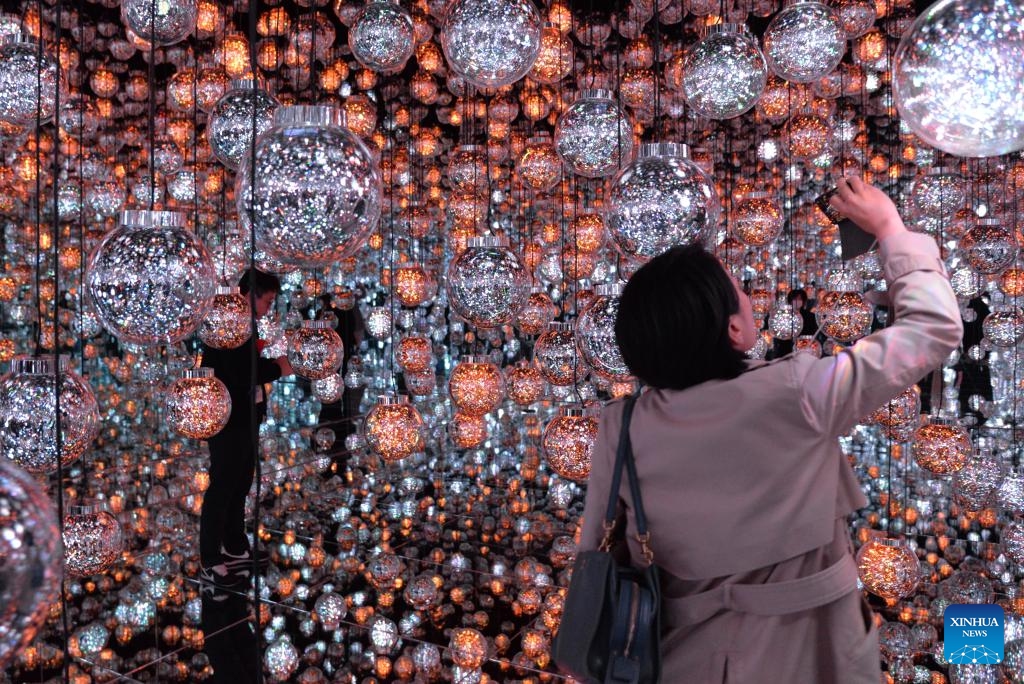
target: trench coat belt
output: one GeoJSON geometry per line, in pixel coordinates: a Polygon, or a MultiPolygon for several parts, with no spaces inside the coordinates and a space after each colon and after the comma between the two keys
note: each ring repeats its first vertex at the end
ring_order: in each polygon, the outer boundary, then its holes
{"type": "Polygon", "coordinates": [[[766,616],[783,615],[821,606],[831,602],[856,589],[857,584],[857,567],[853,557],[847,553],[837,562],[825,569],[806,576],[779,582],[755,584],[722,584],[710,590],[683,597],[662,597],[662,619],[668,627],[679,627],[701,623],[722,610],[728,610],[766,616]]]}

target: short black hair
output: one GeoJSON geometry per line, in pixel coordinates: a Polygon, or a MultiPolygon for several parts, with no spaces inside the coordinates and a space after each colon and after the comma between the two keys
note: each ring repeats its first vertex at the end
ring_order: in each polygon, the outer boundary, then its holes
{"type": "Polygon", "coordinates": [[[739,311],[739,301],[733,282],[716,256],[698,244],[671,248],[641,267],[630,279],[622,292],[615,324],[615,334],[623,359],[633,375],[652,388],[681,390],[713,379],[732,379],[744,371],[746,356],[731,345],[728,329],[730,316],[739,311]]]}
{"type": "Polygon", "coordinates": [[[241,277],[238,284],[240,293],[244,295],[248,295],[250,286],[250,278],[252,278],[254,294],[257,298],[270,291],[277,293],[281,292],[281,286],[280,279],[275,275],[266,273],[257,269],[249,268],[241,277]]]}
{"type": "Polygon", "coordinates": [[[787,295],[787,303],[791,304],[798,297],[802,297],[805,304],[808,300],[807,292],[801,288],[797,288],[790,291],[787,295]]]}

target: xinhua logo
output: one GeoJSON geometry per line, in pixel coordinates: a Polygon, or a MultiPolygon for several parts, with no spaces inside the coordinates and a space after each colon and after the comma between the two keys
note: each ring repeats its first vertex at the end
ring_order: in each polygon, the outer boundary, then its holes
{"type": "Polygon", "coordinates": [[[1000,606],[989,604],[952,604],[944,610],[944,657],[950,664],[997,664],[1002,662],[1004,655],[1004,611],[1000,606]]]}

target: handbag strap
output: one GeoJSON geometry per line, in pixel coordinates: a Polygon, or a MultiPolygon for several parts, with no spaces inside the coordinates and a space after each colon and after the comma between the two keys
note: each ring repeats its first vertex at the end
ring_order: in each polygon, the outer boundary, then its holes
{"type": "Polygon", "coordinates": [[[627,397],[624,406],[615,464],[613,470],[608,504],[605,515],[604,524],[605,535],[601,545],[602,550],[609,550],[611,545],[623,468],[627,471],[631,499],[633,503],[637,532],[637,539],[641,545],[644,557],[648,564],[653,564],[653,553],[649,545],[650,538],[632,450],[629,428],[638,393],[627,397]]]}

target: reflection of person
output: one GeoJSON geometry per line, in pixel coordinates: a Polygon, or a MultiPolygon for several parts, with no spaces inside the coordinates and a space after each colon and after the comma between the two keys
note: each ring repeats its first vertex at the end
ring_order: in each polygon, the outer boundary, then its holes
{"type": "MultiPolygon", "coordinates": [[[[802,323],[800,335],[815,335],[818,330],[818,324],[814,314],[808,305],[807,292],[801,288],[792,289],[787,295],[786,302],[801,315],[802,323]]],[[[778,358],[792,352],[795,344],[793,339],[788,340],[774,339],[771,358],[778,358]]]]}
{"type": "MultiPolygon", "coordinates": [[[[714,256],[698,245],[673,248],[639,269],[623,290],[614,331],[627,367],[650,388],[637,399],[630,432],[654,557],[662,572],[663,612],[663,682],[767,681],[877,683],[881,675],[878,639],[869,605],[859,592],[846,515],[868,504],[851,467],[839,448],[837,437],[944,359],[958,343],[962,332],[959,311],[933,238],[906,231],[892,202],[880,190],[855,179],[840,181],[835,206],[880,240],[880,253],[896,316],[893,324],[833,356],[791,355],[769,362],[744,359],[757,334],[749,300],[714,256]]],[[[598,547],[624,403],[613,402],[604,409],[594,450],[579,544],[580,551],[598,547]]],[[[619,496],[631,559],[643,563],[625,477],[619,496]]]]}
{"type": "MultiPolygon", "coordinates": [[[[271,361],[258,356],[256,363],[256,376],[252,375],[252,357],[260,343],[251,337],[236,349],[216,349],[203,345],[203,365],[213,368],[215,376],[227,386],[232,402],[231,414],[225,428],[208,440],[210,454],[209,485],[204,496],[200,521],[200,543],[201,577],[205,587],[235,587],[247,583],[251,565],[251,547],[245,533],[244,510],[245,500],[253,481],[256,451],[252,429],[253,418],[250,407],[254,395],[256,404],[255,424],[262,422],[266,412],[264,384],[293,373],[286,356],[271,361]]],[[[270,310],[280,289],[280,283],[277,277],[256,270],[253,274],[256,318],[262,317],[270,310]]],[[[239,283],[241,294],[249,294],[249,276],[248,272],[239,283]]]]}
{"type": "MultiPolygon", "coordinates": [[[[328,453],[342,460],[341,456],[346,452],[345,438],[356,431],[356,418],[359,414],[361,401],[366,387],[361,385],[355,388],[346,386],[340,400],[331,404],[323,404],[319,416],[319,424],[335,431],[335,441],[328,453]]],[[[358,354],[358,348],[365,334],[365,324],[357,302],[347,309],[334,306],[331,295],[322,295],[323,313],[329,312],[333,314],[337,321],[335,329],[342,341],[344,349],[343,365],[340,371],[343,375],[347,372],[350,359],[358,354]]]]}

